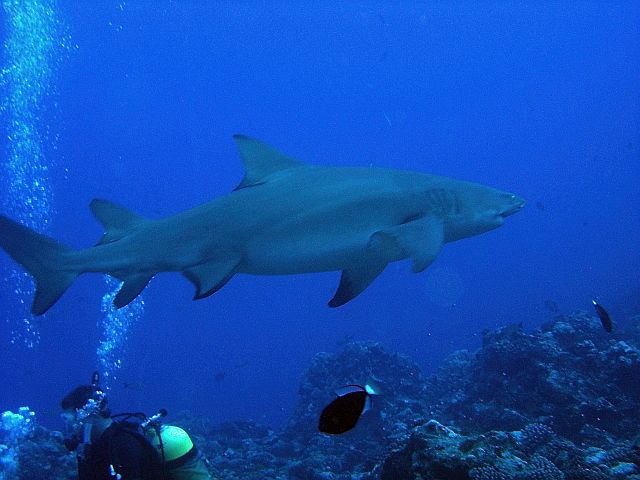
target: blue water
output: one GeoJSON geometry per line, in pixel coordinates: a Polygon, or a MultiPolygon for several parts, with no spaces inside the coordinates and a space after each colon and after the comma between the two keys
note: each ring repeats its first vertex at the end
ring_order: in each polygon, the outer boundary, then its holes
{"type": "MultiPolygon", "coordinates": [[[[316,352],[336,351],[344,338],[381,341],[387,349],[410,355],[428,375],[454,349],[478,347],[481,330],[518,322],[533,329],[550,316],[544,300],[554,300],[563,312],[589,308],[595,294],[621,324],[640,311],[639,277],[640,201],[640,5],[636,2],[295,2],[166,2],[42,2],[53,5],[66,45],[47,54],[55,67],[37,122],[51,134],[39,139],[53,201],[45,233],[76,248],[93,245],[103,233],[87,207],[93,197],[108,198],[150,219],[170,215],[227,193],[238,184],[243,170],[231,135],[239,132],[260,138],[292,156],[317,164],[391,167],[429,172],[482,183],[522,195],[529,204],[495,231],[446,246],[434,265],[423,274],[411,274],[409,262],[393,263],[361,296],[338,310],[325,306],[338,284],[339,273],[276,277],[237,276],[212,298],[192,303],[193,287],[178,274],[159,274],[144,291],[142,313],[133,321],[118,353],[122,367],[112,370],[110,401],[113,411],[169,409],[170,414],[187,409],[215,420],[251,419],[277,427],[285,422],[294,404],[300,376],[316,352]]],[[[98,363],[96,348],[103,337],[101,299],[109,290],[100,274],[82,276],[44,318],[31,321],[40,338],[33,347],[9,340],[22,330],[20,296],[8,282],[0,289],[0,411],[28,404],[46,425],[59,428],[58,400],[75,385],[87,382],[98,363]]],[[[10,151],[9,114],[2,116],[3,162],[10,151]]],[[[16,266],[3,252],[0,267],[6,273],[16,266]]],[[[8,37],[6,0],[3,37],[8,37]]]]}

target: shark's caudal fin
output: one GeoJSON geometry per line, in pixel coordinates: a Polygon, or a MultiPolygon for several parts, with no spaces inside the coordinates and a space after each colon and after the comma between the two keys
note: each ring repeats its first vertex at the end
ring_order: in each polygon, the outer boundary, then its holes
{"type": "Polygon", "coordinates": [[[0,214],[0,246],[32,275],[36,284],[36,291],[31,310],[34,315],[40,315],[46,312],[60,297],[76,278],[80,272],[68,269],[66,257],[72,254],[72,250],[50,238],[40,234],[0,214]]]}

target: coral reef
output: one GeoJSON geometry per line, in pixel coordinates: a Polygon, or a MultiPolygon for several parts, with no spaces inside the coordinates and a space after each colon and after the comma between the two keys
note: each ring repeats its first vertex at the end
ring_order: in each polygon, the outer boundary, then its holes
{"type": "Polygon", "coordinates": [[[467,431],[478,432],[493,430],[517,430],[531,423],[551,424],[556,432],[575,441],[582,441],[583,429],[596,429],[627,440],[637,435],[640,418],[640,343],[637,335],[606,335],[596,317],[583,313],[577,313],[571,316],[559,316],[534,333],[527,333],[519,326],[510,326],[483,334],[483,346],[477,353],[459,352],[451,356],[440,369],[438,374],[428,380],[428,403],[433,406],[430,414],[467,431]]]}
{"type": "Polygon", "coordinates": [[[27,407],[19,407],[17,414],[10,411],[3,412],[0,421],[0,480],[32,480],[40,478],[48,478],[63,480],[75,478],[75,458],[64,448],[62,435],[58,432],[52,432],[36,424],[35,419],[35,413],[27,407]]]}
{"type": "MultiPolygon", "coordinates": [[[[298,403],[289,422],[278,432],[252,422],[242,421],[213,425],[206,419],[185,413],[170,421],[187,428],[208,459],[213,478],[235,480],[373,480],[406,479],[441,480],[640,480],[640,329],[640,317],[627,332],[605,333],[596,317],[580,312],[570,316],[559,316],[530,334],[517,325],[483,333],[483,345],[477,352],[459,351],[449,357],[434,376],[424,379],[415,364],[408,358],[387,352],[377,343],[349,343],[337,354],[317,354],[301,381],[298,403]],[[372,378],[382,389],[382,394],[373,398],[373,409],[363,415],[355,429],[340,436],[327,436],[316,431],[321,409],[334,398],[333,390],[347,383],[365,383],[372,378]]],[[[73,478],[74,457],[64,451],[60,433],[46,431],[33,423],[29,409],[4,417],[0,433],[0,478],[39,478],[35,472],[47,472],[47,478],[73,478]]]]}
{"type": "Polygon", "coordinates": [[[19,480],[32,480],[41,478],[61,480],[70,480],[76,478],[76,460],[75,455],[71,453],[64,447],[62,434],[36,425],[33,430],[20,444],[18,459],[19,459],[19,480]]]}
{"type": "Polygon", "coordinates": [[[0,417],[0,480],[8,479],[16,475],[18,468],[18,451],[23,439],[33,430],[33,418],[36,414],[27,407],[19,407],[17,414],[6,410],[0,417]]]}
{"type": "Polygon", "coordinates": [[[417,427],[407,445],[389,455],[382,466],[381,480],[404,479],[515,480],[562,480],[567,479],[578,480],[631,478],[640,472],[636,450],[627,445],[619,444],[606,451],[599,449],[578,447],[570,441],[557,435],[547,427],[541,428],[541,424],[529,424],[523,430],[510,432],[493,431],[482,434],[463,434],[443,435],[442,431],[417,427]]]}

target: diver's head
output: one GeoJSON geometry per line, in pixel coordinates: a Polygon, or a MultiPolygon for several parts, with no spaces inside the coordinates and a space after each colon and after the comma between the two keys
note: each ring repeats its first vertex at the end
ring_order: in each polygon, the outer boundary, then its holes
{"type": "MultiPolygon", "coordinates": [[[[61,401],[61,409],[65,412],[71,412],[75,413],[75,411],[83,409],[91,399],[96,400],[96,394],[102,390],[92,385],[80,385],[67,394],[61,401]]],[[[101,401],[106,404],[106,396],[101,401]]]]}
{"type": "Polygon", "coordinates": [[[76,418],[80,415],[81,419],[95,415],[104,417],[108,417],[110,413],[106,406],[107,402],[107,398],[103,388],[99,386],[99,374],[96,370],[92,375],[90,385],[81,385],[75,388],[62,399],[61,404],[62,411],[68,414],[73,413],[76,418]]]}
{"type": "Polygon", "coordinates": [[[110,423],[110,412],[107,406],[107,397],[104,391],[98,384],[98,377],[97,372],[92,376],[92,385],[81,385],[75,388],[64,397],[61,402],[62,416],[65,426],[65,432],[67,439],[65,443],[69,449],[73,450],[78,443],[84,426],[88,424],[99,424],[110,423]]]}

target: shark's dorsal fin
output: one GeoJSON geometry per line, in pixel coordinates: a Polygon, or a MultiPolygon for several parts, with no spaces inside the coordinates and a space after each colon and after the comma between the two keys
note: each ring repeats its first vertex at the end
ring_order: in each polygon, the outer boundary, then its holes
{"type": "Polygon", "coordinates": [[[247,136],[236,134],[233,137],[238,147],[245,171],[244,178],[235,190],[243,188],[259,185],[265,182],[267,177],[277,172],[304,165],[304,163],[287,156],[270,146],[262,142],[247,136]]]}
{"type": "Polygon", "coordinates": [[[98,243],[98,245],[109,243],[119,239],[130,229],[147,220],[142,217],[132,212],[125,208],[106,200],[100,199],[93,199],[90,204],[91,211],[104,228],[105,232],[102,238],[98,243]]]}

